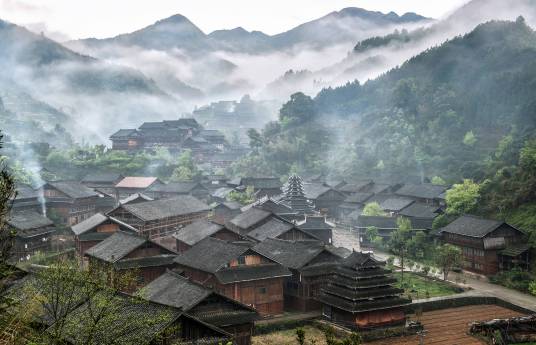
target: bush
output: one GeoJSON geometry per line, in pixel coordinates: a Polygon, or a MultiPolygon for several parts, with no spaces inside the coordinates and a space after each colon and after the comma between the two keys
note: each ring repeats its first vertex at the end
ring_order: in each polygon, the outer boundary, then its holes
{"type": "Polygon", "coordinates": [[[523,292],[529,292],[529,285],[534,279],[530,272],[520,270],[519,268],[515,268],[509,271],[505,271],[501,272],[494,276],[490,277],[490,282],[497,284],[513,289],[523,292]]]}

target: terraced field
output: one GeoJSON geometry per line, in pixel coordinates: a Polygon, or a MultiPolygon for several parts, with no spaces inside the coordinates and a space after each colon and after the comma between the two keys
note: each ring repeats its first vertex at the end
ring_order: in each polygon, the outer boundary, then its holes
{"type": "MultiPolygon", "coordinates": [[[[427,332],[423,342],[428,345],[480,345],[484,343],[467,334],[469,323],[475,321],[483,321],[498,318],[504,318],[522,315],[519,313],[508,309],[493,305],[481,305],[477,306],[471,306],[441,310],[423,313],[421,320],[427,332]]],[[[416,335],[409,337],[401,337],[388,339],[367,343],[367,345],[415,345],[419,344],[419,339],[416,335]]]]}

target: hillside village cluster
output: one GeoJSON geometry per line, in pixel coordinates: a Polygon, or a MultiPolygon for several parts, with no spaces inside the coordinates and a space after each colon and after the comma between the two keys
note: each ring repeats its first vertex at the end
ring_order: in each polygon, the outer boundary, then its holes
{"type": "MultiPolygon", "coordinates": [[[[412,230],[424,232],[432,241],[456,245],[462,249],[464,270],[487,276],[515,267],[529,268],[530,259],[526,236],[523,232],[504,222],[463,215],[443,228],[432,230],[433,220],[445,211],[446,186],[365,180],[332,180],[324,176],[292,176],[284,183],[277,177],[252,177],[232,178],[222,175],[206,175],[199,181],[165,183],[152,176],[128,176],[107,172],[90,172],[80,181],[48,181],[37,189],[23,185],[18,185],[18,194],[13,201],[9,226],[17,231],[12,260],[19,262],[31,260],[35,254],[75,248],[75,255],[84,268],[134,274],[136,283],[124,289],[127,296],[143,289],[145,298],[152,303],[173,308],[183,329],[181,337],[191,340],[209,339],[230,340],[239,345],[251,344],[255,323],[267,318],[276,318],[288,312],[316,312],[329,322],[349,329],[364,330],[405,326],[412,301],[398,286],[392,271],[370,251],[372,245],[365,232],[373,226],[386,242],[397,228],[397,220],[402,217],[410,220],[412,230]],[[229,194],[253,188],[255,201],[245,206],[228,199],[229,194]],[[385,216],[363,216],[362,209],[370,202],[378,202],[385,216]],[[338,233],[346,233],[346,241],[341,241],[338,233]]],[[[218,132],[205,130],[192,119],[143,124],[139,129],[120,130],[111,137],[114,150],[145,150],[160,146],[178,150],[186,147],[201,156],[224,152],[226,141],[218,132]]]]}

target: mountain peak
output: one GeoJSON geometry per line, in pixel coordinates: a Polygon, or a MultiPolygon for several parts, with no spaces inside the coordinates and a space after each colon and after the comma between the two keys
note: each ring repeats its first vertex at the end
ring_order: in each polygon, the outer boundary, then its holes
{"type": "Polygon", "coordinates": [[[162,19],[156,22],[155,24],[166,23],[191,23],[191,21],[186,17],[180,14],[176,14],[166,18],[162,19]]]}

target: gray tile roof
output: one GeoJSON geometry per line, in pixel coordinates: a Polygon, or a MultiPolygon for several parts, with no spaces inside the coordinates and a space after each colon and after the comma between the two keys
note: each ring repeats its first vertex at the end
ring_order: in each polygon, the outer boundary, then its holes
{"type": "Polygon", "coordinates": [[[217,224],[212,222],[207,219],[202,219],[190,224],[183,228],[179,230],[180,231],[173,236],[174,238],[191,246],[225,228],[223,225],[217,224]]]}
{"type": "Polygon", "coordinates": [[[58,190],[69,197],[74,199],[78,199],[92,197],[96,197],[99,195],[95,191],[83,185],[79,182],[75,181],[61,181],[57,182],[49,182],[46,184],[58,190]]]}
{"type": "Polygon", "coordinates": [[[119,130],[110,136],[110,139],[122,139],[130,137],[134,135],[136,136],[139,135],[139,134],[136,129],[121,129],[119,130]]]}
{"type": "Polygon", "coordinates": [[[232,243],[210,237],[208,237],[196,244],[191,248],[177,257],[174,261],[181,265],[194,268],[209,273],[214,273],[221,269],[227,264],[249,250],[251,245],[252,244],[236,243],[232,243]]]}
{"type": "Polygon", "coordinates": [[[356,203],[360,204],[364,203],[370,198],[373,196],[373,193],[363,192],[359,192],[357,193],[353,193],[347,197],[344,201],[344,202],[349,203],[356,203]]]}
{"type": "Polygon", "coordinates": [[[425,204],[416,202],[403,209],[399,214],[410,217],[427,218],[434,218],[438,216],[438,213],[436,213],[440,208],[436,206],[432,206],[425,204]]]}
{"type": "Polygon", "coordinates": [[[240,179],[240,185],[245,186],[252,186],[256,189],[277,189],[282,187],[282,184],[279,178],[273,177],[245,177],[240,179]]]}
{"type": "Polygon", "coordinates": [[[156,220],[164,218],[177,216],[200,212],[209,211],[211,207],[194,197],[187,195],[183,195],[175,198],[151,201],[144,202],[133,204],[122,205],[121,207],[131,213],[143,220],[148,221],[156,220]]]}
{"type": "Polygon", "coordinates": [[[7,224],[17,230],[16,232],[16,236],[26,238],[41,235],[52,232],[56,230],[52,221],[34,210],[13,210],[10,214],[7,224]]]}
{"type": "Polygon", "coordinates": [[[396,194],[403,196],[416,197],[416,198],[433,199],[438,198],[447,189],[445,186],[441,186],[430,184],[406,184],[396,191],[396,194]]]}
{"type": "Polygon", "coordinates": [[[294,228],[296,227],[291,223],[273,217],[265,223],[258,227],[247,233],[247,237],[248,236],[258,241],[262,241],[268,238],[276,238],[294,228]]]}
{"type": "Polygon", "coordinates": [[[410,205],[414,202],[414,200],[409,198],[403,197],[392,196],[380,203],[380,207],[384,210],[397,212],[402,210],[410,205]]]}
{"type": "Polygon", "coordinates": [[[88,182],[109,183],[115,183],[124,177],[121,174],[112,172],[101,172],[99,173],[90,173],[85,176],[82,180],[82,182],[88,182]]]}
{"type": "Polygon", "coordinates": [[[336,226],[335,225],[327,222],[324,216],[306,216],[304,220],[302,221],[297,223],[298,227],[301,229],[332,229],[336,226]]]}
{"type": "Polygon", "coordinates": [[[178,256],[174,254],[160,254],[162,255],[157,255],[145,257],[129,258],[118,261],[114,263],[114,268],[119,270],[134,269],[145,267],[156,267],[167,266],[171,267],[174,263],[174,259],[178,256]]]}
{"type": "Polygon", "coordinates": [[[285,277],[291,276],[293,274],[285,267],[278,264],[264,264],[266,265],[244,266],[223,269],[215,273],[215,275],[222,284],[227,284],[240,282],[260,280],[272,278],[285,277]]]}
{"type": "Polygon", "coordinates": [[[331,190],[332,188],[320,183],[304,183],[303,186],[304,191],[305,195],[307,198],[312,200],[316,199],[323,194],[331,190]]]}
{"type": "Polygon", "coordinates": [[[355,193],[362,192],[367,186],[371,185],[372,181],[370,180],[363,180],[365,181],[361,181],[349,183],[342,186],[336,189],[344,193],[355,193]]]}
{"type": "Polygon", "coordinates": [[[193,282],[188,279],[173,272],[168,271],[139,291],[144,299],[162,304],[179,308],[187,312],[189,309],[196,305],[211,294],[213,294],[211,290],[193,282]]]}
{"type": "Polygon", "coordinates": [[[272,215],[272,213],[264,210],[253,207],[246,211],[236,216],[230,220],[230,223],[236,226],[241,229],[246,229],[251,227],[257,224],[266,219],[272,215]]]}
{"type": "Polygon", "coordinates": [[[307,264],[322,252],[325,247],[320,241],[288,241],[277,239],[269,238],[258,244],[253,248],[258,252],[265,256],[286,267],[294,269],[299,269],[307,264]]]}
{"type": "Polygon", "coordinates": [[[149,192],[174,193],[181,194],[185,194],[189,193],[196,188],[207,189],[198,182],[171,182],[167,184],[155,184],[151,186],[146,190],[149,192]]]}
{"type": "Polygon", "coordinates": [[[470,215],[463,215],[458,218],[446,226],[442,228],[440,232],[444,232],[449,233],[462,235],[472,237],[480,238],[484,237],[504,224],[506,224],[502,221],[492,220],[470,215]]]}
{"type": "Polygon", "coordinates": [[[99,259],[103,261],[113,263],[121,259],[134,250],[149,241],[146,238],[136,235],[118,231],[103,241],[86,251],[86,255],[99,259]]]}
{"type": "Polygon", "coordinates": [[[71,229],[76,236],[80,235],[94,228],[107,221],[108,219],[109,218],[101,213],[97,213],[89,218],[77,224],[72,226],[71,229]]]}
{"type": "Polygon", "coordinates": [[[222,203],[224,206],[232,210],[238,210],[243,206],[239,203],[234,201],[228,201],[230,202],[226,202],[222,203]]]}

